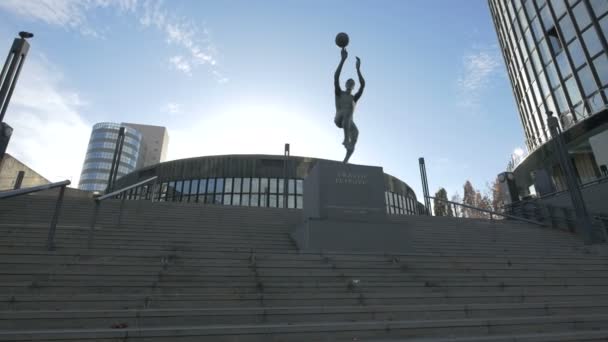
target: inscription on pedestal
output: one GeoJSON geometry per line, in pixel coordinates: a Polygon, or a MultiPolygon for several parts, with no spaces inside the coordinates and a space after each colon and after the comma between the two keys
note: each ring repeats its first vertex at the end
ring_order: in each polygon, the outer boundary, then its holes
{"type": "Polygon", "coordinates": [[[367,221],[385,218],[386,213],[384,199],[384,174],[381,167],[364,166],[327,161],[318,161],[304,181],[304,219],[341,219],[363,221],[367,221]]]}

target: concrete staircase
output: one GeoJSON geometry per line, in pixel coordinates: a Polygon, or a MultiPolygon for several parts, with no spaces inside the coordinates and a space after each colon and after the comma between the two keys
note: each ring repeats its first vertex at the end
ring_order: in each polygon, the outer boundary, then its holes
{"type": "Polygon", "coordinates": [[[608,259],[602,252],[602,246],[591,249],[570,233],[511,222],[413,216],[394,217],[410,235],[411,252],[402,255],[327,252],[314,254],[299,253],[289,238],[289,229],[300,218],[298,210],[212,206],[176,203],[125,202],[121,212],[120,201],[105,201],[102,207],[90,247],[89,240],[92,201],[67,197],[57,231],[55,252],[44,249],[55,197],[36,195],[0,201],[0,341],[404,341],[608,341],[608,259]]]}

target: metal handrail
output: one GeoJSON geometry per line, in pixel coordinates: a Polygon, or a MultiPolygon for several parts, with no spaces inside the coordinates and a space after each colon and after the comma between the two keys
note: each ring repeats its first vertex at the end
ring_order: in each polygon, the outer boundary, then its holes
{"type": "Polygon", "coordinates": [[[102,196],[95,198],[95,200],[99,202],[105,200],[105,199],[114,197],[120,194],[132,189],[156,180],[159,176],[154,176],[145,180],[129,186],[123,188],[112,192],[102,196]]]}
{"type": "MultiPolygon", "coordinates": [[[[93,242],[95,225],[101,204],[101,202],[109,198],[112,198],[116,196],[132,189],[151,182],[155,181],[159,176],[154,176],[142,181],[137,183],[98,197],[94,199],[95,204],[94,211],[92,217],[88,239],[88,247],[91,248],[93,242]]],[[[119,227],[121,222],[122,216],[122,212],[124,204],[126,198],[127,197],[123,196],[121,202],[119,211],[118,222],[119,227]]]]}
{"type": "MultiPolygon", "coordinates": [[[[606,182],[608,182],[608,176],[601,176],[591,181],[584,183],[580,183],[579,186],[580,189],[584,189],[589,187],[593,185],[600,184],[606,182]]],[[[531,199],[532,201],[538,199],[545,199],[569,192],[568,191],[568,189],[566,189],[562,190],[556,191],[539,196],[534,197],[531,199]]],[[[531,201],[529,200],[521,200],[524,201],[531,201]]]]}
{"type": "Polygon", "coordinates": [[[542,226],[547,226],[544,223],[537,221],[523,218],[516,216],[511,215],[497,212],[490,210],[476,207],[468,205],[461,203],[455,202],[434,197],[428,196],[429,199],[437,200],[455,205],[458,205],[463,207],[485,212],[490,214],[490,218],[493,219],[493,215],[501,216],[507,218],[528,223],[530,223],[542,226]]]}
{"type": "MultiPolygon", "coordinates": [[[[586,97],[583,101],[578,103],[584,103],[581,107],[583,111],[578,111],[573,108],[569,108],[557,114],[560,119],[560,121],[564,126],[564,131],[568,130],[574,126],[584,121],[590,117],[604,110],[608,109],[608,105],[601,106],[595,110],[588,112],[585,108],[593,108],[597,97],[602,95],[608,97],[608,87],[602,87],[592,94],[586,97]],[[572,115],[578,117],[577,121],[569,125],[565,125],[561,119],[567,115],[572,115]]],[[[540,136],[532,141],[533,145],[531,146],[527,146],[527,154],[521,158],[515,163],[513,165],[513,169],[517,168],[525,160],[535,151],[550,141],[552,140],[550,139],[543,141],[535,141],[540,140],[540,136]]],[[[548,131],[548,127],[544,129],[546,134],[550,135],[548,131]]]]}
{"type": "Polygon", "coordinates": [[[63,187],[71,184],[72,183],[68,180],[52,183],[27,188],[12,190],[4,191],[0,192],[0,199],[10,198],[22,195],[41,191],[55,188],[59,187],[63,187]]]}
{"type": "Polygon", "coordinates": [[[0,199],[10,198],[32,193],[55,188],[60,188],[59,194],[56,202],[55,209],[49,228],[49,232],[47,238],[47,248],[50,252],[55,249],[54,238],[59,215],[62,207],[64,194],[66,186],[72,183],[68,180],[63,181],[27,188],[23,189],[19,189],[2,192],[0,192],[0,199]]]}
{"type": "MultiPolygon", "coordinates": [[[[572,233],[577,232],[576,225],[576,220],[569,218],[573,215],[573,209],[569,207],[556,206],[543,203],[541,199],[537,198],[529,200],[516,202],[503,208],[512,212],[520,210],[523,215],[530,210],[528,208],[532,207],[532,211],[535,213],[540,213],[540,217],[543,220],[548,220],[553,228],[561,229],[559,224],[565,224],[566,228],[572,233]],[[555,215],[553,214],[557,211],[563,211],[563,216],[555,215]]],[[[602,225],[603,229],[600,229],[604,241],[608,241],[608,216],[602,213],[590,213],[589,215],[591,219],[597,221],[602,225]]]]}

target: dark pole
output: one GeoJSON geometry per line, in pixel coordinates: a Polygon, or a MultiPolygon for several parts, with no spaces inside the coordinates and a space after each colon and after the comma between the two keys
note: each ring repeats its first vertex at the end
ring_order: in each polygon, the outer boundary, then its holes
{"type": "Polygon", "coordinates": [[[284,182],[283,191],[283,208],[287,210],[288,198],[288,188],[287,167],[287,162],[290,155],[290,144],[286,142],[284,149],[284,157],[283,178],[284,182]]]}
{"type": "Polygon", "coordinates": [[[420,157],[422,158],[419,158],[419,162],[421,177],[423,190],[424,200],[426,208],[427,214],[429,216],[431,216],[431,208],[429,196],[429,192],[427,179],[425,163],[424,158],[420,157]]]}
{"type": "Polygon", "coordinates": [[[20,38],[15,38],[0,75],[0,163],[6,151],[12,132],[12,128],[7,124],[3,122],[4,117],[6,112],[15,87],[30,46],[26,39],[33,37],[33,34],[26,32],[19,32],[20,38]]]}
{"type": "Polygon", "coordinates": [[[125,127],[120,127],[118,135],[116,142],[115,149],[110,170],[107,187],[106,189],[106,193],[110,192],[113,186],[114,180],[115,182],[117,172],[120,165],[120,158],[122,151],[122,146],[124,141],[125,131],[125,127]]]}
{"type": "Polygon", "coordinates": [[[17,175],[17,176],[14,187],[13,189],[16,190],[21,188],[22,183],[25,173],[24,171],[19,171],[17,175]]]}
{"type": "Polygon", "coordinates": [[[548,119],[547,121],[552,136],[554,150],[557,155],[560,166],[563,172],[571,199],[575,211],[578,227],[582,228],[585,244],[591,244],[595,241],[592,229],[592,223],[589,217],[583,197],[579,187],[578,181],[575,174],[572,163],[568,156],[567,148],[561,135],[558,123],[558,119],[554,116],[552,112],[547,112],[548,119]]]}

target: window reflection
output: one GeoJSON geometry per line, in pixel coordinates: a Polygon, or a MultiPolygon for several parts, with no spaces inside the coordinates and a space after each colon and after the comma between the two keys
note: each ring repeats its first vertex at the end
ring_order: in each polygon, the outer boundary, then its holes
{"type": "Polygon", "coordinates": [[[222,178],[217,178],[216,180],[215,193],[222,193],[224,189],[224,179],[222,178]]]}
{"type": "MultiPolygon", "coordinates": [[[[594,61],[594,65],[597,73],[603,86],[608,85],[608,57],[605,53],[597,57],[594,61]]],[[[608,19],[608,16],[605,18],[608,19]]]]}
{"type": "Polygon", "coordinates": [[[207,180],[207,189],[206,193],[209,194],[213,194],[215,191],[215,180],[214,178],[210,178],[208,179],[207,180]]]}
{"type": "MultiPolygon", "coordinates": [[[[191,202],[199,202],[208,204],[261,207],[299,209],[303,209],[303,179],[287,179],[287,196],[281,192],[284,183],[283,179],[273,178],[236,178],[211,178],[176,180],[150,185],[145,185],[135,188],[124,194],[125,199],[138,200],[146,199],[154,201],[191,202]]],[[[385,199],[388,213],[406,215],[416,214],[417,202],[405,195],[393,192],[385,191],[385,199]]]]}
{"type": "Polygon", "coordinates": [[[232,193],[232,183],[233,179],[231,178],[226,178],[225,180],[224,189],[224,193],[232,193]]]}
{"type": "Polygon", "coordinates": [[[241,178],[234,178],[233,191],[233,193],[240,193],[241,191],[241,178]]]}
{"type": "Polygon", "coordinates": [[[277,188],[278,190],[277,183],[277,179],[275,178],[271,178],[270,181],[270,193],[277,193],[277,188]]]}
{"type": "Polygon", "coordinates": [[[271,194],[270,196],[269,194],[269,207],[276,208],[277,206],[277,195],[275,195],[271,194]]]}

